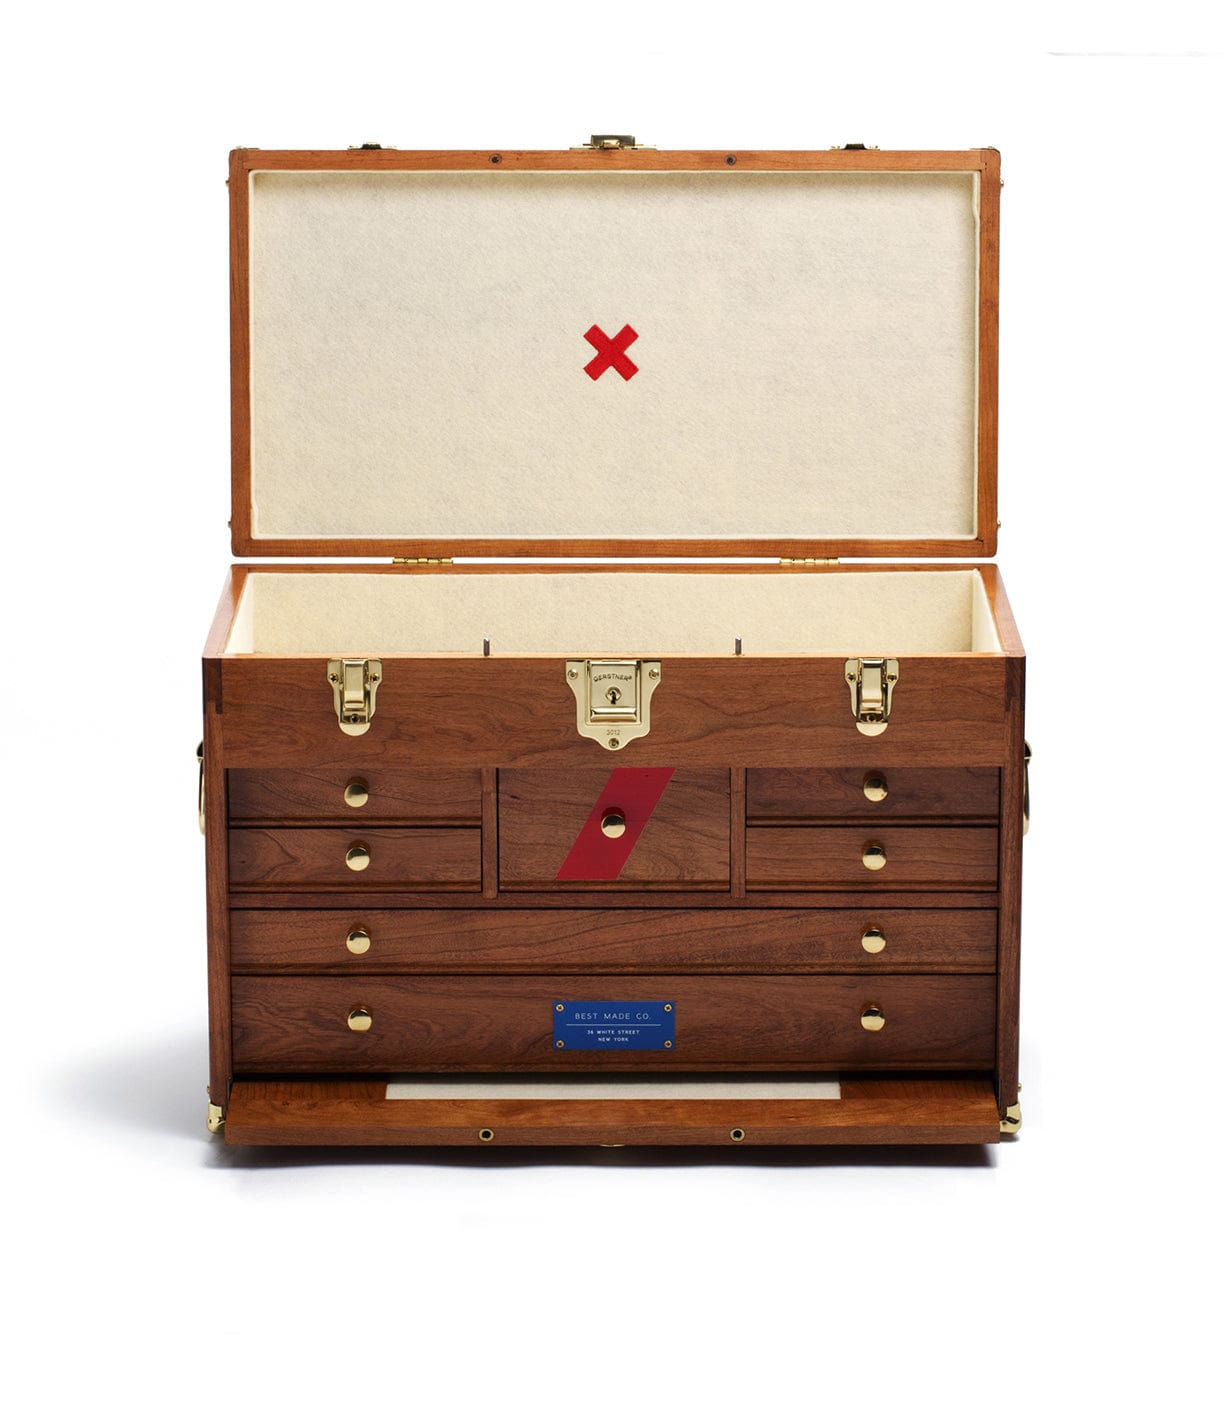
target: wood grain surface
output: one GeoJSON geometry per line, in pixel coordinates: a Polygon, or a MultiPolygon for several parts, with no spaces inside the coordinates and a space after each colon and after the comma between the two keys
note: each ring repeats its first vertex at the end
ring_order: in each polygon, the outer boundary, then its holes
{"type": "Polygon", "coordinates": [[[819,973],[994,972],[996,949],[996,913],[988,909],[847,909],[693,910],[664,908],[487,910],[357,908],[349,909],[237,909],[230,915],[231,957],[234,972],[333,973],[346,976],[376,973],[618,973],[644,977],[653,973],[819,973]],[[354,956],[345,944],[353,929],[364,929],[372,939],[367,953],[354,956]],[[886,946],[878,953],[865,952],[861,938],[871,928],[883,934],[886,946]]]}
{"type": "Polygon", "coordinates": [[[990,1076],[904,1076],[841,1075],[841,1100],[518,1100],[499,1098],[472,1100],[386,1100],[386,1079],[243,1079],[235,1083],[225,1135],[229,1145],[594,1145],[599,1144],[724,1146],[738,1149],[762,1145],[988,1144],[1000,1139],[993,1084],[990,1076]]]}
{"type": "Polygon", "coordinates": [[[235,976],[232,982],[235,1068],[249,1072],[412,1070],[525,1071],[799,1068],[989,1068],[995,1052],[995,979],[990,976],[717,976],[655,976],[618,984],[612,999],[672,1001],[676,1014],[676,1045],[672,1050],[608,1051],[554,1050],[552,1028],[555,1001],[608,1000],[609,978],[588,975],[556,977],[497,976],[359,977],[235,976]],[[887,1019],[883,1030],[869,1033],[860,1023],[864,1007],[881,1006],[887,1019]],[[346,1017],[356,1007],[368,1007],[374,1020],[368,1032],[351,1032],[346,1017]]]}
{"type": "MultiPolygon", "coordinates": [[[[564,771],[510,769],[499,771],[499,866],[502,888],[547,887],[561,889],[730,886],[730,777],[727,770],[678,768],[665,787],[615,882],[556,882],[556,877],[614,770],[621,765],[620,757],[607,753],[609,764],[564,771]]],[[[628,824],[638,823],[630,803],[621,804],[628,824]]]]}
{"type": "Polygon", "coordinates": [[[229,859],[231,887],[236,890],[252,887],[328,886],[373,891],[382,888],[480,888],[481,836],[479,829],[425,829],[365,828],[356,824],[351,828],[235,828],[230,831],[229,859]],[[346,852],[354,845],[366,846],[371,857],[367,868],[358,873],[346,865],[346,852]]]}
{"type": "Polygon", "coordinates": [[[749,889],[778,887],[890,889],[900,887],[952,889],[994,888],[998,869],[998,830],[985,827],[898,826],[890,823],[883,825],[784,827],[749,826],[747,880],[749,889]],[[864,849],[875,844],[885,849],[886,865],[872,872],[863,863],[864,849]]]}

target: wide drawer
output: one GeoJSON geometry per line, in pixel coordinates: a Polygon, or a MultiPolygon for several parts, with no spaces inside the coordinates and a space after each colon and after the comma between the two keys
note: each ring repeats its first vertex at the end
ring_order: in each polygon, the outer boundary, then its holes
{"type": "Polygon", "coordinates": [[[365,1072],[390,1069],[544,1071],[858,1067],[987,1068],[993,1061],[995,1033],[995,980],[991,976],[855,977],[736,976],[714,977],[652,976],[618,984],[612,1000],[669,1001],[674,1011],[675,1039],[670,1049],[584,1050],[555,1048],[553,1030],[556,1005],[609,999],[609,979],[590,975],[574,977],[317,977],[235,976],[232,981],[234,1064],[238,1072],[365,1072]]]}
{"type": "Polygon", "coordinates": [[[727,770],[648,768],[586,768],[572,771],[504,770],[499,773],[499,871],[502,888],[727,888],[730,875],[730,778],[727,770]]]}
{"type": "Polygon", "coordinates": [[[361,821],[399,821],[426,824],[480,824],[481,814],[481,783],[479,770],[396,770],[375,765],[355,771],[343,768],[278,770],[233,769],[227,773],[230,820],[275,823],[305,820],[319,825],[334,820],[348,825],[361,821]]]}
{"type": "Polygon", "coordinates": [[[801,888],[806,889],[884,889],[907,888],[953,889],[994,888],[997,880],[997,830],[983,827],[757,827],[747,830],[746,882],[749,889],[801,888]]]}
{"type": "Polygon", "coordinates": [[[343,887],[347,889],[479,889],[481,877],[481,832],[477,829],[427,829],[243,828],[229,831],[230,880],[232,888],[318,886],[343,887]]]}
{"type": "Polygon", "coordinates": [[[243,908],[231,912],[231,965],[234,971],[369,973],[581,973],[832,972],[991,972],[995,969],[997,917],[989,909],[606,909],[358,909],[282,910],[243,908]]]}
{"type": "Polygon", "coordinates": [[[997,821],[999,805],[999,772],[992,768],[928,769],[899,767],[886,769],[833,768],[827,769],[749,769],[746,778],[748,821],[758,820],[865,819],[944,818],[954,820],[997,821]]]}

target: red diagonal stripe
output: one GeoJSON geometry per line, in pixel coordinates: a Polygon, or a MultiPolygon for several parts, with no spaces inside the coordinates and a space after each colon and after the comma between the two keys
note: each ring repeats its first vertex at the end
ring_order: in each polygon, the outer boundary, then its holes
{"type": "Polygon", "coordinates": [[[612,881],[618,879],[636,844],[674,773],[674,768],[620,768],[614,769],[573,844],[566,859],[556,877],[557,881],[612,881]],[[601,829],[601,819],[612,809],[623,815],[626,823],[625,833],[617,839],[606,838],[601,829]]]}
{"type": "Polygon", "coordinates": [[[625,351],[639,336],[631,326],[626,323],[614,338],[609,338],[598,325],[592,325],[583,336],[597,351],[597,356],[586,365],[584,370],[593,380],[597,380],[609,367],[613,368],[627,381],[639,371],[637,365],[625,355],[625,351]]]}

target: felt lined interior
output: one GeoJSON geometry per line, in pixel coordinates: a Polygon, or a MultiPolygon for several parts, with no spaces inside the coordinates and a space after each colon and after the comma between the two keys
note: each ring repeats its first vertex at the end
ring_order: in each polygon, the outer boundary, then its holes
{"type": "Polygon", "coordinates": [[[399,1077],[387,1082],[387,1100],[611,1100],[770,1099],[793,1100],[839,1100],[842,1094],[837,1076],[736,1076],[665,1078],[626,1075],[614,1078],[574,1076],[518,1078],[433,1076],[399,1077]]]}
{"type": "Polygon", "coordinates": [[[982,577],[976,570],[734,575],[692,572],[420,574],[296,573],[271,569],[248,574],[225,651],[285,655],[481,654],[486,636],[493,652],[584,657],[731,653],[739,636],[744,654],[842,653],[849,655],[1001,651],[982,577]]]}
{"type": "Polygon", "coordinates": [[[250,193],[252,521],[256,538],[782,538],[971,539],[976,533],[977,176],[971,173],[786,172],[253,172],[250,193]],[[627,382],[612,368],[593,381],[583,370],[596,353],[583,334],[595,324],[612,338],[628,323],[640,337],[625,351],[640,370],[627,382]]]}

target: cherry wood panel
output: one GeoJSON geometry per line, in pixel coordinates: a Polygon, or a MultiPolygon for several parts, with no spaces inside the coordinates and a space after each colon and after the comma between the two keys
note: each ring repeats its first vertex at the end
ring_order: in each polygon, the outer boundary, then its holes
{"type": "Polygon", "coordinates": [[[318,825],[332,820],[355,826],[367,820],[444,824],[481,823],[481,780],[478,768],[394,770],[375,764],[350,769],[301,767],[291,770],[232,770],[229,774],[230,820],[280,822],[309,821],[318,825]],[[344,791],[351,782],[365,785],[369,796],[365,804],[354,808],[345,801],[344,791]]]}
{"type": "Polygon", "coordinates": [[[208,1090],[211,1102],[225,1108],[232,1072],[230,971],[231,967],[229,924],[226,776],[222,763],[221,728],[216,705],[206,700],[204,713],[202,777],[205,841],[208,1015],[209,1021],[209,1073],[208,1090]]]}
{"type": "Polygon", "coordinates": [[[925,557],[995,555],[997,540],[997,386],[1000,162],[998,151],[988,148],[959,152],[897,152],[874,150],[771,151],[731,149],[700,150],[400,151],[392,149],[333,151],[269,151],[239,148],[230,154],[232,541],[235,555],[358,556],[550,555],[555,556],[661,555],[902,556],[925,557]],[[716,538],[643,541],[620,538],[555,540],[475,538],[451,540],[421,539],[255,538],[253,534],[250,432],[250,320],[249,201],[251,172],[275,170],[387,172],[422,170],[484,170],[494,176],[515,171],[701,171],[726,174],[728,181],[752,171],[970,172],[978,174],[977,441],[976,536],[963,539],[716,538]]]}
{"type": "Polygon", "coordinates": [[[758,768],[747,772],[747,813],[750,821],[774,821],[861,818],[865,820],[935,817],[994,822],[998,818],[999,774],[995,768],[914,769],[906,768],[802,768],[758,768]],[[884,800],[870,800],[863,789],[868,780],[883,781],[887,791],[884,800]]]}
{"type": "Polygon", "coordinates": [[[747,881],[749,889],[786,887],[887,889],[899,887],[956,888],[995,887],[998,866],[998,830],[982,827],[862,826],[852,827],[748,827],[747,881]],[[883,847],[887,861],[880,870],[870,871],[863,863],[864,849],[871,844],[883,847]]]}
{"type": "MultiPolygon", "coordinates": [[[[609,764],[566,771],[508,770],[499,771],[499,865],[502,888],[548,887],[562,890],[696,886],[728,888],[730,876],[730,774],[725,770],[679,768],[668,782],[616,880],[595,883],[580,881],[556,882],[557,875],[619,762],[619,754],[607,753],[609,764]]],[[[629,800],[618,801],[629,827],[640,823],[629,800]]],[[[594,849],[607,848],[616,857],[620,842],[601,838],[594,849]]]]}
{"type": "Polygon", "coordinates": [[[1010,751],[1002,773],[1001,840],[999,899],[998,1049],[996,1067],[1000,1113],[1019,1100],[1020,935],[1023,840],[1022,835],[1025,786],[1024,658],[1009,659],[1008,723],[1010,751]]]}
{"type": "Polygon", "coordinates": [[[995,1053],[995,979],[990,976],[726,976],[710,977],[658,976],[618,984],[615,999],[668,1000],[676,1007],[676,1046],[671,1050],[605,1052],[553,1049],[552,1031],[555,1001],[608,1000],[607,976],[509,977],[299,977],[242,975],[232,978],[235,1068],[252,1072],[411,1070],[513,1071],[680,1070],[699,1068],[988,1068],[995,1053]],[[368,1032],[350,1031],[346,1017],[356,1007],[367,1007],[373,1018],[368,1032]],[[860,1018],[866,1007],[881,1007],[886,1023],[880,1031],[865,1031],[860,1018]]]}
{"type": "Polygon", "coordinates": [[[226,1143],[236,1145],[484,1145],[722,1145],[738,1149],[762,1145],[985,1144],[1000,1140],[993,1084],[989,1075],[842,1076],[840,1100],[599,1100],[559,1099],[387,1100],[385,1079],[243,1079],[235,1083],[225,1130],[226,1143]]]}
{"type": "MultiPolygon", "coordinates": [[[[390,766],[575,767],[654,766],[772,767],[791,761],[860,768],[1000,766],[1005,755],[1006,658],[997,654],[905,657],[886,733],[873,739],[860,734],[852,717],[841,656],[737,659],[729,652],[725,658],[675,657],[664,660],[662,677],[651,701],[651,733],[614,754],[577,734],[573,699],[562,658],[384,656],[376,713],[367,734],[349,738],[338,727],[325,658],[229,657],[221,659],[223,737],[227,766],[356,770],[374,763],[390,766]]],[[[642,645],[592,645],[592,652],[637,656],[642,645]]]]}
{"type": "Polygon", "coordinates": [[[232,967],[235,972],[382,973],[626,973],[638,976],[660,973],[949,972],[991,973],[996,965],[996,913],[988,909],[893,909],[889,908],[738,910],[621,909],[413,910],[356,907],[350,909],[234,910],[230,925],[232,967]],[[372,939],[367,953],[355,956],[345,945],[350,931],[365,930],[372,939]],[[864,950],[861,939],[869,929],[884,934],[885,948],[874,954],[864,950]]]}
{"type": "Polygon", "coordinates": [[[479,829],[365,829],[355,825],[352,829],[320,828],[235,828],[230,831],[229,859],[231,888],[307,885],[364,890],[419,887],[479,889],[481,876],[481,835],[479,829]],[[367,868],[357,873],[346,865],[346,853],[353,845],[365,845],[371,857],[367,868]]]}

